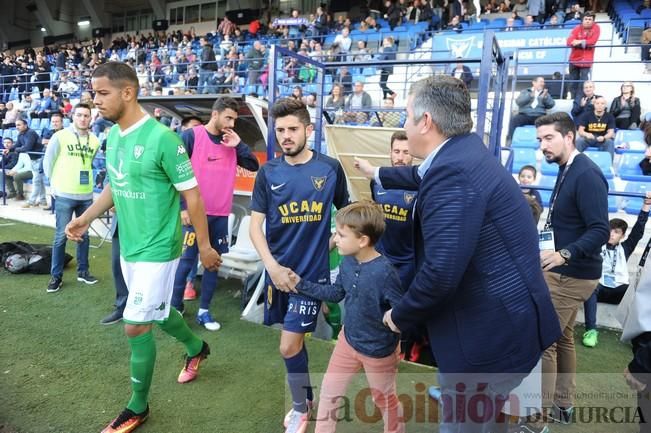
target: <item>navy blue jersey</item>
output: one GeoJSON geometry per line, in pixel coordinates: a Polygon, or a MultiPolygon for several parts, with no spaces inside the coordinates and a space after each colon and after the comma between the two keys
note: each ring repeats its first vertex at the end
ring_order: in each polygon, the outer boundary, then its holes
{"type": "MultiPolygon", "coordinates": [[[[280,265],[290,268],[306,280],[318,283],[329,283],[329,255],[328,242],[331,235],[331,210],[333,203],[336,208],[344,207],[349,200],[345,176],[339,162],[323,154],[315,153],[307,163],[292,166],[285,161],[284,156],[272,160],[263,165],[257,174],[252,197],[251,210],[266,215],[266,238],[270,251],[280,265]]],[[[290,302],[286,294],[276,291],[270,278],[267,278],[265,324],[282,322],[286,313],[291,316],[290,304],[300,305],[302,302],[290,302]]]]}
{"type": "Polygon", "coordinates": [[[397,265],[414,262],[413,231],[413,211],[416,200],[417,191],[395,190],[386,190],[382,188],[373,180],[371,183],[371,189],[373,200],[382,206],[386,226],[385,231],[376,247],[381,253],[387,257],[392,264],[397,265]]]}

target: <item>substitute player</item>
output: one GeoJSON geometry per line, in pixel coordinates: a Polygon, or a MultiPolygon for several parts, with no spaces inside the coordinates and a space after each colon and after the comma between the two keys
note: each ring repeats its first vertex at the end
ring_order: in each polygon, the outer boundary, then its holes
{"type": "Polygon", "coordinates": [[[296,99],[284,98],[277,101],[270,110],[275,122],[275,134],[283,154],[262,166],[256,178],[252,199],[250,237],[266,268],[264,321],[266,325],[283,322],[280,345],[280,351],[286,366],[293,405],[286,419],[286,433],[304,432],[307,427],[309,402],[313,400],[308,367],[308,357],[304,342],[304,334],[314,331],[321,302],[304,295],[283,293],[277,289],[288,290],[292,284],[289,276],[292,269],[306,280],[320,284],[329,283],[329,248],[331,209],[332,203],[339,209],[349,202],[345,176],[338,161],[307,149],[306,143],[313,130],[309,113],[304,103],[296,99]],[[266,235],[262,229],[266,219],[266,235]]]}
{"type": "Polygon", "coordinates": [[[116,122],[108,135],[106,155],[110,181],[94,204],[79,217],[71,221],[65,229],[69,239],[80,241],[93,220],[114,206],[120,221],[119,227],[121,267],[129,292],[123,318],[131,351],[130,372],[132,395],[125,409],[101,433],[129,433],[144,422],[149,415],[148,396],[156,358],[156,348],[152,332],[152,323],[156,322],[162,330],[185,345],[187,353],[185,364],[178,378],[179,383],[189,382],[196,377],[200,363],[210,352],[208,345],[191,331],[178,311],[170,308],[173,280],[181,252],[180,191],[185,200],[196,231],[202,263],[207,269],[216,270],[221,262],[220,256],[210,245],[204,208],[191,165],[182,142],[176,134],[143,112],[137,100],[138,80],[134,70],[124,62],[109,62],[98,67],[92,74],[92,86],[96,93],[94,101],[103,118],[116,122]]]}
{"type": "MultiPolygon", "coordinates": [[[[234,130],[239,108],[237,101],[233,98],[221,97],[214,102],[210,119],[206,125],[198,125],[183,132],[181,136],[184,143],[200,188],[202,200],[205,204],[211,245],[221,254],[228,253],[228,219],[232,206],[237,166],[255,172],[259,167],[258,161],[248,145],[242,142],[239,136],[234,130]]],[[[183,299],[192,299],[191,294],[184,294],[188,274],[196,266],[197,248],[194,230],[188,212],[184,208],[181,212],[184,235],[184,251],[175,278],[172,305],[180,311],[184,310],[183,299]]],[[[217,331],[222,326],[210,315],[209,308],[217,286],[218,276],[217,272],[206,270],[202,276],[200,304],[195,322],[211,331],[217,331]]]]}

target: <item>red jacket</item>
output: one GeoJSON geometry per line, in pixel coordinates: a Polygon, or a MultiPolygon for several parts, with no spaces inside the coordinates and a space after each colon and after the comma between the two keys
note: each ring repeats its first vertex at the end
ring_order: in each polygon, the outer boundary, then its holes
{"type": "Polygon", "coordinates": [[[595,47],[600,35],[600,29],[597,23],[594,23],[590,29],[585,29],[582,24],[577,25],[572,31],[567,40],[567,45],[572,47],[569,59],[570,64],[582,68],[588,68],[592,67],[595,47]],[[576,40],[586,40],[585,45],[572,46],[572,42],[576,40]]]}

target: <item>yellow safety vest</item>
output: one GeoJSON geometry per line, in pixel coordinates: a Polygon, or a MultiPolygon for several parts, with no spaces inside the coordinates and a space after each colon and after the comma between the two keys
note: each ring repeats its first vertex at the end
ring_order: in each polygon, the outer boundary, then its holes
{"type": "Polygon", "coordinates": [[[52,136],[57,138],[59,145],[59,152],[56,158],[52,172],[50,181],[55,190],[60,193],[75,194],[88,194],[93,192],[94,180],[92,166],[93,159],[100,145],[98,138],[93,134],[89,132],[88,137],[79,136],[72,130],[67,128],[57,132],[52,136]]]}

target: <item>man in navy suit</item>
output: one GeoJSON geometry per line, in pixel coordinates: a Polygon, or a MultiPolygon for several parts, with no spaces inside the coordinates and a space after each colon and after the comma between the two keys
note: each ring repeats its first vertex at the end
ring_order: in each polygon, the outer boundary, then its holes
{"type": "Polygon", "coordinates": [[[415,277],[400,303],[386,313],[384,322],[396,332],[426,323],[433,352],[438,364],[442,406],[440,432],[506,432],[507,424],[500,412],[507,395],[535,366],[544,350],[560,338],[560,327],[541,269],[536,228],[531,222],[531,212],[514,179],[489,152],[479,137],[471,132],[470,98],[466,86],[459,80],[449,76],[434,76],[412,84],[407,103],[406,131],[411,155],[424,159],[419,167],[385,167],[377,169],[364,160],[356,159],[358,168],[385,188],[419,189],[414,220],[414,238],[417,269],[415,277]],[[480,400],[491,403],[486,411],[476,404],[480,400]]]}

